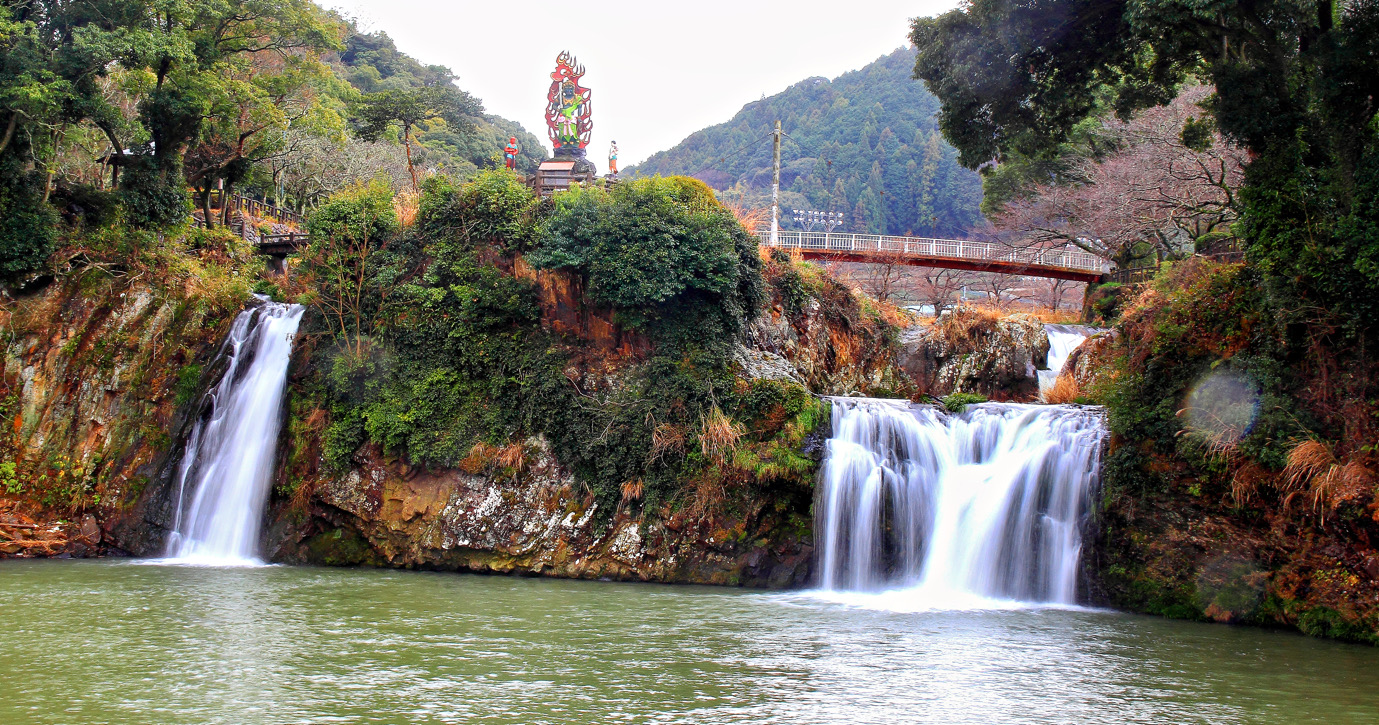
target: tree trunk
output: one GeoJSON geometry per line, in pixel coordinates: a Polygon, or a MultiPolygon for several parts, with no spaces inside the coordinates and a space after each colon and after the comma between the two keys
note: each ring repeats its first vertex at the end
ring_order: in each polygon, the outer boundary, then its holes
{"type": "Polygon", "coordinates": [[[230,213],[232,194],[232,183],[227,180],[222,191],[221,200],[221,225],[228,226],[230,222],[230,213]]]}
{"type": "Polygon", "coordinates": [[[18,112],[12,112],[9,119],[6,130],[2,138],[0,138],[0,153],[3,153],[12,139],[17,125],[18,112]]]}
{"type": "Polygon", "coordinates": [[[212,188],[208,180],[204,188],[198,190],[205,224],[206,228],[210,229],[214,227],[214,220],[211,213],[210,200],[212,188]]]}
{"type": "Polygon", "coordinates": [[[404,127],[404,143],[407,161],[413,189],[415,194],[418,188],[416,175],[413,164],[410,143],[410,129],[404,127]]]}

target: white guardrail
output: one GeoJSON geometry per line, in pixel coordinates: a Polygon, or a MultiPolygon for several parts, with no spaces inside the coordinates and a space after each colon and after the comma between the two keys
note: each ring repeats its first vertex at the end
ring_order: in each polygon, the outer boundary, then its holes
{"type": "MultiPolygon", "coordinates": [[[[890,253],[923,257],[944,258],[1058,268],[1099,273],[1110,272],[1110,261],[1079,249],[1015,248],[989,242],[863,234],[791,231],[778,231],[776,247],[812,251],[835,252],[890,253]]],[[[770,246],[770,230],[759,230],[755,233],[763,246],[770,246]]]]}

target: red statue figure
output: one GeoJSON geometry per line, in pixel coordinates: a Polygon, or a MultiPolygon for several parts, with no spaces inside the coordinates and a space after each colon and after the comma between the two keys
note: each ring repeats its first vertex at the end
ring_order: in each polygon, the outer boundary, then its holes
{"type": "Polygon", "coordinates": [[[608,161],[609,174],[614,175],[618,174],[617,162],[618,156],[618,149],[616,141],[612,141],[610,147],[608,161]]]}
{"type": "Polygon", "coordinates": [[[509,141],[504,150],[504,158],[506,168],[515,170],[517,158],[519,152],[516,137],[510,137],[509,141]]]}
{"type": "Polygon", "coordinates": [[[558,54],[556,70],[551,74],[552,83],[549,90],[546,117],[549,136],[559,156],[580,154],[570,154],[575,149],[584,149],[588,144],[592,128],[591,117],[591,92],[579,84],[586,70],[566,51],[558,54]]]}

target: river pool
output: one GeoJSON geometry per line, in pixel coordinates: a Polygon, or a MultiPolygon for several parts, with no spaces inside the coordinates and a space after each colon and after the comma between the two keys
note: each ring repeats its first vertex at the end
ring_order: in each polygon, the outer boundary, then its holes
{"type": "Polygon", "coordinates": [[[895,598],[835,598],[708,588],[389,571],[285,567],[203,568],[105,561],[0,561],[0,723],[1092,723],[1379,723],[1379,649],[1320,641],[1289,633],[1169,621],[1102,611],[1024,608],[970,611],[897,611],[895,598]]]}

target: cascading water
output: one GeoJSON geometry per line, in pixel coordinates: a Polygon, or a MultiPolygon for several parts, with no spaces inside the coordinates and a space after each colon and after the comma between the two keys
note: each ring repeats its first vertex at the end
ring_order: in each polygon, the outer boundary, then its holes
{"type": "Polygon", "coordinates": [[[1105,427],[1097,409],[994,403],[970,406],[963,414],[950,415],[936,408],[892,400],[833,398],[833,437],[827,442],[816,525],[821,587],[826,590],[904,590],[926,606],[942,608],[978,606],[993,600],[1074,604],[1082,529],[1097,482],[1105,427]]]}
{"type": "Polygon", "coordinates": [[[263,509],[267,499],[281,422],[281,410],[292,341],[304,310],[303,306],[274,303],[262,298],[263,303],[238,315],[220,355],[228,362],[224,375],[207,397],[210,410],[193,427],[178,474],[178,514],[168,543],[167,556],[178,562],[219,564],[254,564],[263,509]]]}
{"type": "Polygon", "coordinates": [[[1076,325],[1046,324],[1044,328],[1050,344],[1050,348],[1047,357],[1047,368],[1036,371],[1041,396],[1053,387],[1071,353],[1089,337],[1101,331],[1099,328],[1076,325]]]}

